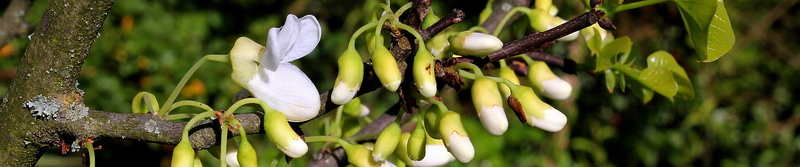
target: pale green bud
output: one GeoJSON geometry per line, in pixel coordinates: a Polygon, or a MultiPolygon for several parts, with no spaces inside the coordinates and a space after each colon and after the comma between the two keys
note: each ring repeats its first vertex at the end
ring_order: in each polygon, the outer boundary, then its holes
{"type": "Polygon", "coordinates": [[[550,15],[555,17],[557,15],[558,11],[559,11],[557,7],[553,5],[554,6],[549,6],[551,7],[547,10],[550,15]]]}
{"type": "Polygon", "coordinates": [[[452,50],[455,54],[464,55],[470,55],[480,57],[484,57],[501,49],[504,43],[497,38],[491,35],[481,33],[477,32],[465,31],[456,34],[452,37],[450,41],[452,50]]]}
{"type": "Polygon", "coordinates": [[[300,137],[291,127],[288,123],[284,115],[277,111],[273,110],[269,110],[265,112],[264,119],[264,126],[269,139],[276,145],[276,147],[288,156],[295,158],[301,157],[308,151],[308,147],[304,141],[300,137]]]}
{"type": "Polygon", "coordinates": [[[379,35],[376,43],[375,35],[374,32],[370,32],[368,31],[366,32],[365,33],[365,40],[367,49],[370,54],[374,53],[374,50],[376,46],[376,44],[380,44],[381,46],[384,42],[384,39],[382,35],[379,35]]]}
{"type": "Polygon", "coordinates": [[[194,167],[203,167],[201,160],[200,161],[199,156],[194,156],[194,163],[193,161],[194,167]]]}
{"type": "MultiPolygon", "coordinates": [[[[507,79],[516,85],[519,85],[520,83],[519,79],[513,69],[512,69],[507,66],[501,65],[498,76],[501,78],[507,79]]],[[[499,84],[500,90],[503,95],[504,98],[508,98],[511,94],[511,92],[507,85],[503,84],[499,84]]],[[[504,61],[506,60],[502,60],[500,61],[504,61]]]]}
{"type": "Polygon", "coordinates": [[[486,5],[484,9],[483,9],[479,15],[479,21],[478,25],[482,25],[490,16],[491,15],[493,10],[492,8],[492,4],[493,0],[489,0],[486,5]]]}
{"type": "Polygon", "coordinates": [[[360,98],[354,98],[351,101],[343,105],[343,112],[348,116],[355,118],[363,117],[369,114],[369,108],[360,103],[360,98]]]}
{"type": "Polygon", "coordinates": [[[552,27],[549,26],[553,18],[554,17],[549,15],[547,11],[542,9],[536,8],[537,9],[533,9],[525,11],[529,19],[532,28],[533,28],[537,31],[538,31],[542,32],[547,30],[552,27]]]}
{"type": "Polygon", "coordinates": [[[242,139],[239,145],[238,151],[237,154],[237,158],[238,162],[241,167],[257,167],[257,155],[254,149],[250,143],[249,143],[245,137],[242,137],[242,139]]]}
{"type": "Polygon", "coordinates": [[[475,151],[470,139],[469,139],[468,135],[461,122],[460,115],[454,112],[445,113],[440,122],[439,128],[443,138],[442,139],[445,145],[451,154],[462,163],[466,163],[472,160],[474,156],[475,151]]]}
{"type": "Polygon", "coordinates": [[[411,135],[407,144],[407,151],[408,155],[411,160],[420,160],[425,157],[425,147],[427,136],[426,137],[426,132],[423,127],[418,124],[414,130],[412,131],[411,135]]]}
{"type": "Polygon", "coordinates": [[[395,155],[401,160],[407,164],[409,164],[413,161],[409,158],[408,153],[408,144],[411,134],[409,133],[402,133],[399,140],[395,155]]]}
{"type": "Polygon", "coordinates": [[[247,88],[248,87],[248,83],[254,76],[258,70],[258,66],[260,61],[259,57],[262,51],[265,47],[248,38],[244,37],[239,37],[234,44],[234,45],[229,54],[231,60],[232,72],[231,77],[234,82],[240,86],[247,88]]]}
{"type": "Polygon", "coordinates": [[[195,152],[190,142],[187,137],[183,137],[183,138],[174,148],[172,156],[171,166],[176,167],[193,167],[194,165],[194,160],[195,152]]]}
{"type": "Polygon", "coordinates": [[[334,87],[331,93],[331,100],[333,103],[341,105],[346,103],[352,99],[360,88],[360,85],[363,79],[363,62],[361,59],[361,57],[355,49],[347,49],[340,57],[338,61],[339,71],[334,87]]]}
{"type": "Polygon", "coordinates": [[[439,17],[435,15],[432,8],[431,7],[427,14],[422,23],[422,29],[426,29],[430,26],[439,21],[440,19],[439,17]]]}
{"type": "Polygon", "coordinates": [[[503,105],[500,93],[496,82],[484,76],[478,76],[474,82],[471,90],[474,106],[482,124],[489,133],[496,136],[502,135],[508,129],[508,122],[502,105],[503,105]]]}
{"type": "Polygon", "coordinates": [[[387,157],[393,153],[397,146],[400,139],[401,130],[400,126],[396,123],[392,123],[383,130],[379,135],[375,143],[373,150],[372,156],[373,160],[378,162],[386,160],[387,157]]]}
{"type": "Polygon", "coordinates": [[[537,127],[550,132],[558,132],[566,125],[567,119],[565,115],[548,104],[543,102],[536,95],[531,88],[523,86],[519,86],[516,90],[512,90],[513,96],[509,98],[509,104],[518,114],[521,119],[531,126],[537,127]],[[512,103],[516,103],[522,106],[514,107],[512,103]],[[520,115],[519,109],[522,109],[522,115],[520,115]]]}
{"type": "Polygon", "coordinates": [[[426,97],[433,97],[437,92],[437,84],[436,79],[434,73],[434,63],[433,56],[425,50],[419,49],[414,59],[413,70],[413,75],[415,84],[418,88],[421,94],[426,97]]]}
{"type": "Polygon", "coordinates": [[[365,146],[361,145],[352,145],[349,147],[345,147],[345,149],[348,159],[348,161],[352,164],[357,167],[364,167],[377,166],[377,164],[372,161],[370,157],[370,150],[368,150],[365,146]]]}
{"type": "Polygon", "coordinates": [[[541,61],[535,61],[529,65],[529,75],[528,77],[533,86],[538,90],[545,96],[552,99],[561,100],[567,99],[571,94],[572,88],[570,84],[555,75],[550,69],[545,62],[541,61]]]}
{"type": "Polygon", "coordinates": [[[426,43],[426,47],[430,53],[430,54],[434,56],[435,59],[443,58],[447,53],[450,49],[450,43],[447,39],[447,35],[444,31],[429,39],[426,43]]]}
{"type": "Polygon", "coordinates": [[[431,105],[427,110],[425,113],[424,121],[426,128],[425,128],[429,136],[433,138],[439,139],[443,138],[439,132],[439,124],[443,114],[438,105],[431,105]]]}
{"type": "Polygon", "coordinates": [[[535,0],[535,8],[537,9],[541,9],[548,10],[553,6],[552,4],[552,0],[535,0]]]}
{"type": "Polygon", "coordinates": [[[376,47],[378,48],[373,54],[372,58],[374,71],[379,79],[383,85],[383,87],[392,92],[396,91],[402,81],[402,77],[395,59],[387,48],[381,45],[376,47]]]}

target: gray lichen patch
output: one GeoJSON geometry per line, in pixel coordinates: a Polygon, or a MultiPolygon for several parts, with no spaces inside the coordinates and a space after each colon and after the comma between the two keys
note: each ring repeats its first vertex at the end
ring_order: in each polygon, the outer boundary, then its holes
{"type": "Polygon", "coordinates": [[[159,128],[157,124],[158,122],[155,120],[149,120],[149,121],[145,123],[144,127],[146,131],[155,134],[160,134],[159,128]]]}
{"type": "Polygon", "coordinates": [[[69,109],[61,112],[64,114],[62,114],[66,121],[76,121],[81,119],[88,115],[88,110],[90,109],[83,104],[78,102],[74,102],[69,104],[69,109]]]}
{"type": "Polygon", "coordinates": [[[31,114],[36,117],[40,117],[46,119],[56,119],[59,109],[59,102],[43,96],[40,94],[24,103],[22,106],[31,110],[31,114]]]}
{"type": "Polygon", "coordinates": [[[69,150],[71,152],[76,152],[81,151],[79,150],[83,147],[79,144],[81,144],[81,141],[77,140],[76,140],[70,145],[69,150]]]}

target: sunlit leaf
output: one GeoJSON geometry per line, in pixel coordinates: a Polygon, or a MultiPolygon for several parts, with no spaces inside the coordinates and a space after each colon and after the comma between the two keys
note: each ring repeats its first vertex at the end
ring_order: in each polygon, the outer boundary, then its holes
{"type": "Polygon", "coordinates": [[[666,68],[660,67],[649,67],[641,71],[639,78],[642,84],[653,90],[658,93],[666,97],[672,101],[677,92],[678,85],[673,76],[671,71],[666,68]]]}
{"type": "Polygon", "coordinates": [[[616,61],[617,56],[621,54],[624,56],[630,53],[632,43],[629,37],[625,36],[625,37],[618,38],[603,47],[602,51],[598,54],[596,67],[595,71],[602,71],[612,67],[616,61]]]}
{"type": "Polygon", "coordinates": [[[602,36],[599,31],[595,28],[596,24],[594,25],[586,28],[582,30],[582,35],[584,35],[584,38],[587,44],[587,46],[593,54],[599,54],[603,46],[603,41],[602,36]],[[586,36],[591,36],[587,39],[586,36]]]}
{"type": "Polygon", "coordinates": [[[735,41],[735,36],[732,29],[728,15],[724,6],[724,1],[719,0],[676,0],[680,12],[695,48],[702,62],[710,62],[718,59],[731,49],[735,41]]]}
{"type": "Polygon", "coordinates": [[[691,81],[687,75],[685,71],[676,61],[672,55],[667,52],[663,51],[658,51],[648,56],[647,60],[647,64],[648,68],[653,67],[662,67],[667,69],[672,72],[674,78],[678,85],[678,91],[676,96],[685,100],[690,99],[694,97],[694,90],[691,81]]]}

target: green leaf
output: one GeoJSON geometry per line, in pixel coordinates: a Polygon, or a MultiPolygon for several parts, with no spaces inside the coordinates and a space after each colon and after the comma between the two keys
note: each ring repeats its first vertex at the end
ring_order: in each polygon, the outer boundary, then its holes
{"type": "Polygon", "coordinates": [[[629,54],[631,49],[632,43],[629,37],[625,36],[625,37],[618,38],[603,47],[602,51],[598,54],[596,67],[595,71],[602,71],[608,69],[612,67],[616,61],[617,56],[621,54],[625,57],[629,54]]]}
{"type": "Polygon", "coordinates": [[[667,52],[663,51],[658,51],[648,56],[647,60],[647,64],[648,68],[653,67],[662,67],[667,69],[672,72],[674,78],[678,85],[678,91],[676,96],[685,100],[692,99],[694,96],[694,90],[691,81],[687,75],[685,71],[677,62],[672,55],[667,52]]]}
{"type": "Polygon", "coordinates": [[[654,95],[654,91],[641,84],[640,82],[630,82],[630,84],[628,84],[628,87],[634,94],[635,95],[641,99],[642,99],[643,104],[645,104],[652,100],[652,99],[654,95]]]}
{"type": "Polygon", "coordinates": [[[673,76],[671,71],[666,68],[660,67],[649,67],[641,71],[639,78],[642,84],[649,88],[673,101],[673,97],[677,94],[678,85],[673,76]]]}
{"type": "Polygon", "coordinates": [[[602,37],[600,34],[599,30],[596,29],[594,25],[589,27],[588,27],[581,31],[585,31],[582,35],[586,36],[591,35],[591,37],[587,39],[585,37],[587,44],[587,46],[593,54],[599,54],[599,53],[603,47],[603,42],[602,37]]]}
{"type": "MultiPolygon", "coordinates": [[[[616,85],[616,77],[611,69],[607,69],[604,71],[605,75],[606,88],[608,89],[609,93],[613,93],[616,85]]],[[[622,87],[623,89],[625,88],[623,87],[622,87]]]]}
{"type": "Polygon", "coordinates": [[[724,1],[719,0],[676,0],[680,12],[695,48],[702,62],[711,62],[717,60],[731,49],[735,41],[735,35],[733,32],[728,15],[724,6],[724,1]]]}
{"type": "Polygon", "coordinates": [[[604,11],[612,11],[622,4],[624,0],[605,0],[601,3],[600,7],[607,10],[604,11]]]}

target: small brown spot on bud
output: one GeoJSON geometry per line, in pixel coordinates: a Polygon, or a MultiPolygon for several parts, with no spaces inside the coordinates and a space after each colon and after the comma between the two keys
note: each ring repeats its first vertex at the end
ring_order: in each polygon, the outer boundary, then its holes
{"type": "Polygon", "coordinates": [[[509,106],[519,119],[520,121],[524,123],[527,122],[527,119],[523,110],[522,106],[518,100],[512,95],[510,95],[507,100],[507,102],[509,106]]]}

